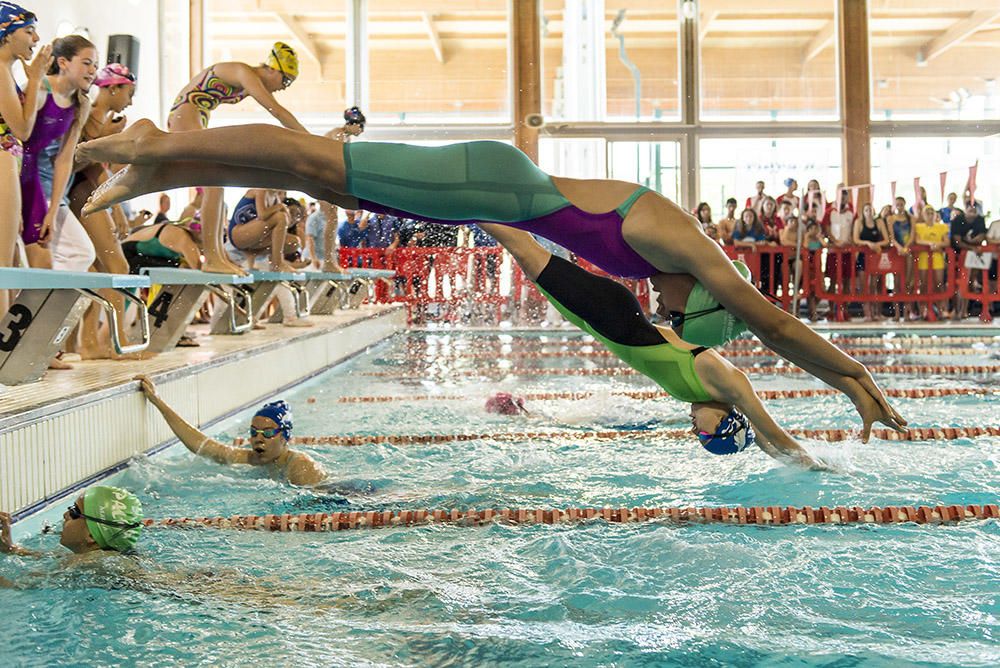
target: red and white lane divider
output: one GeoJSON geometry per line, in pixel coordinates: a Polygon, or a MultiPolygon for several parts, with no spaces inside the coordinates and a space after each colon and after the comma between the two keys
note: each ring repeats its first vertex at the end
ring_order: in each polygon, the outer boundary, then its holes
{"type": "MultiPolygon", "coordinates": [[[[958,346],[982,344],[987,346],[1000,344],[1000,336],[897,336],[889,337],[867,336],[837,336],[829,339],[830,343],[836,346],[877,346],[896,345],[908,347],[929,347],[958,346]]],[[[549,340],[537,339],[522,339],[508,342],[495,339],[468,342],[461,347],[454,345],[408,343],[406,348],[417,354],[435,352],[461,350],[474,350],[478,348],[509,346],[513,349],[524,350],[534,347],[602,347],[598,341],[582,337],[572,337],[563,339],[553,338],[549,340]]],[[[741,338],[729,342],[724,348],[754,348],[764,346],[757,338],[741,338]]]]}
{"type": "MultiPolygon", "coordinates": [[[[1000,395],[1000,389],[976,388],[928,388],[924,389],[893,389],[883,390],[889,398],[929,398],[951,396],[971,396],[1000,395]]],[[[470,399],[470,395],[445,395],[411,395],[346,396],[338,398],[337,403],[380,403],[420,401],[461,401],[470,399]]],[[[760,398],[768,400],[807,398],[841,395],[840,391],[832,389],[805,389],[801,390],[774,390],[760,391],[756,393],[760,398]]],[[[536,401],[570,399],[578,400],[591,398],[600,393],[592,392],[539,392],[537,393],[518,393],[523,399],[536,401]]],[[[643,400],[670,398],[667,393],[660,391],[614,391],[607,394],[612,396],[643,400]]]]}
{"type": "MultiPolygon", "coordinates": [[[[427,354],[428,358],[436,361],[441,359],[478,361],[503,359],[508,360],[557,358],[616,358],[614,354],[606,349],[588,351],[580,350],[467,352],[458,351],[445,354],[427,354]]],[[[957,347],[927,348],[890,348],[869,347],[865,348],[841,348],[842,352],[853,357],[883,357],[893,355],[953,356],[981,355],[989,351],[957,347]]],[[[726,358],[771,358],[778,357],[778,353],[765,349],[756,350],[746,349],[722,349],[718,351],[726,358]]],[[[395,358],[401,361],[411,361],[414,356],[395,358]]]]}
{"type": "MultiPolygon", "coordinates": [[[[476,441],[518,442],[545,440],[566,440],[571,441],[623,439],[642,439],[646,440],[694,438],[690,429],[661,429],[644,431],[630,430],[575,431],[533,431],[443,434],[379,434],[300,436],[291,438],[289,443],[293,445],[326,445],[347,447],[384,444],[405,445],[445,444],[476,441]]],[[[915,428],[900,432],[888,429],[873,429],[872,434],[876,439],[894,441],[918,441],[951,440],[989,436],[1000,436],[1000,427],[991,426],[987,427],[951,427],[915,428]]],[[[860,438],[858,430],[838,429],[789,429],[790,433],[800,437],[830,442],[838,442],[860,438]]],[[[233,445],[242,446],[249,443],[249,439],[240,437],[233,440],[233,445]]]]}
{"type": "MultiPolygon", "coordinates": [[[[503,375],[528,376],[619,376],[639,375],[632,367],[614,367],[590,369],[570,368],[540,368],[518,367],[504,368],[492,367],[488,370],[425,369],[427,374],[435,372],[449,376],[480,377],[503,375]]],[[[1000,365],[867,365],[866,368],[872,373],[911,375],[970,375],[993,374],[1000,378],[1000,365]]],[[[738,367],[748,373],[764,375],[796,375],[805,372],[797,366],[745,367],[738,367]]],[[[409,378],[418,379],[424,377],[389,371],[364,371],[363,376],[405,379],[409,378]]]]}
{"type": "Polygon", "coordinates": [[[1000,518],[1000,505],[951,506],[827,507],[721,507],[609,508],[437,510],[362,511],[285,515],[240,515],[228,517],[173,518],[143,521],[146,527],[202,527],[280,532],[329,532],[367,528],[445,524],[460,526],[478,526],[491,523],[549,525],[602,520],[611,523],[637,523],[653,521],[677,523],[704,523],[746,525],[873,524],[895,524],[899,523],[940,524],[1000,518]]]}

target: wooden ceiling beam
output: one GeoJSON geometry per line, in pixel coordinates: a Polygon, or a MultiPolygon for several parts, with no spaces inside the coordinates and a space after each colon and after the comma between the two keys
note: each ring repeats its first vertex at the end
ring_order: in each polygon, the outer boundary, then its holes
{"type": "Polygon", "coordinates": [[[318,65],[320,72],[320,80],[325,80],[325,76],[323,59],[317,43],[299,22],[296,17],[287,13],[279,12],[275,15],[301,44],[306,54],[318,65]]]}
{"type": "Polygon", "coordinates": [[[439,63],[445,63],[445,56],[442,41],[434,22],[434,16],[428,12],[424,12],[422,16],[422,21],[426,32],[431,44],[435,57],[439,63]]]}
{"type": "Polygon", "coordinates": [[[917,61],[921,63],[927,63],[973,34],[1000,16],[1000,7],[995,4],[993,8],[974,11],[966,18],[957,22],[944,32],[927,43],[918,52],[917,61]]]}
{"type": "Polygon", "coordinates": [[[834,21],[830,19],[810,41],[802,53],[802,64],[806,64],[818,56],[824,50],[832,45],[836,36],[836,25],[834,21]]]}

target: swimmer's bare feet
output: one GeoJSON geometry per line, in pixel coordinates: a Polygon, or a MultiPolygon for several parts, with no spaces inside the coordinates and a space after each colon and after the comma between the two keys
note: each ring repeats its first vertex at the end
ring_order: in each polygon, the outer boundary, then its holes
{"type": "Polygon", "coordinates": [[[246,276],[249,272],[245,269],[237,265],[228,259],[223,257],[209,257],[207,256],[201,267],[201,271],[209,273],[231,274],[241,276],[246,276]]]}
{"type": "Polygon", "coordinates": [[[126,163],[131,164],[144,162],[140,145],[153,137],[167,134],[157,128],[153,122],[147,119],[141,119],[122,132],[79,144],[75,151],[76,160],[81,163],[126,163]]]}

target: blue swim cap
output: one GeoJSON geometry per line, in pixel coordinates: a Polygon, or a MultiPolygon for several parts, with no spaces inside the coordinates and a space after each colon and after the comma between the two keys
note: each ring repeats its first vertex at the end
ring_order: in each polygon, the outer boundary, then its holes
{"type": "Polygon", "coordinates": [[[791,184],[796,181],[795,180],[794,178],[789,177],[784,180],[784,184],[786,188],[791,186],[791,184]]]}
{"type": "Polygon", "coordinates": [[[13,32],[21,28],[32,25],[36,23],[36,18],[35,14],[14,3],[8,2],[0,2],[0,37],[4,37],[13,32]]]}
{"type": "Polygon", "coordinates": [[[260,416],[270,419],[274,421],[283,434],[286,440],[291,438],[291,432],[293,427],[291,407],[283,399],[263,405],[255,414],[254,417],[260,416]]]}
{"type": "Polygon", "coordinates": [[[698,437],[705,449],[711,453],[718,455],[735,454],[755,444],[755,433],[749,419],[734,406],[728,414],[720,423],[713,435],[705,432],[699,432],[698,437]]]}

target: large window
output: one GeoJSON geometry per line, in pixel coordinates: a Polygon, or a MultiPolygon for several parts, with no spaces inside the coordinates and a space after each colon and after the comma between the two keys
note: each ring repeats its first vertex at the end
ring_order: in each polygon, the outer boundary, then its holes
{"type": "Polygon", "coordinates": [[[699,199],[709,203],[714,211],[719,210],[729,197],[735,197],[741,207],[748,197],[754,194],[756,181],[764,181],[766,194],[776,197],[786,191],[784,181],[789,178],[796,179],[800,192],[806,188],[810,179],[816,179],[829,201],[841,180],[841,144],[838,138],[796,138],[774,139],[748,138],[727,138],[723,139],[705,139],[700,142],[701,161],[699,199]]]}
{"type": "Polygon", "coordinates": [[[609,178],[632,181],[652,189],[675,201],[678,200],[680,167],[678,142],[648,142],[617,141],[608,143],[608,162],[609,178]]]}
{"type": "Polygon", "coordinates": [[[1000,206],[1000,138],[955,137],[879,138],[872,140],[872,171],[876,203],[881,205],[890,203],[892,182],[896,183],[896,194],[902,196],[911,204],[915,198],[914,178],[920,178],[920,185],[925,189],[928,202],[938,208],[944,205],[946,193],[955,192],[961,204],[968,183],[970,167],[977,164],[975,199],[983,203],[984,212],[993,212],[987,222],[996,217],[1000,206]],[[942,173],[945,177],[942,195],[942,173]]]}
{"type": "Polygon", "coordinates": [[[740,0],[701,0],[697,3],[701,74],[701,115],[706,120],[828,120],[838,118],[837,23],[835,13],[835,0],[804,0],[771,7],[769,2],[748,2],[740,0]]]}
{"type": "Polygon", "coordinates": [[[508,2],[503,0],[368,0],[367,27],[370,117],[385,122],[469,123],[504,122],[510,118],[508,2]]]}
{"type": "Polygon", "coordinates": [[[873,0],[870,11],[870,38],[872,81],[872,118],[877,119],[950,119],[979,120],[1000,118],[997,79],[1000,75],[1000,4],[995,0],[955,0],[915,3],[892,0],[873,0]]]}
{"type": "MultiPolygon", "coordinates": [[[[264,62],[274,41],[285,41],[295,48],[299,56],[300,72],[298,79],[286,90],[276,94],[276,99],[311,129],[324,130],[342,122],[339,118],[345,106],[346,0],[330,0],[303,2],[292,0],[206,0],[204,25],[205,41],[204,58],[206,67],[216,62],[239,61],[254,65],[264,62]]],[[[269,119],[270,115],[251,99],[237,105],[223,105],[212,114],[213,124],[220,125],[269,119]]]]}
{"type": "Polygon", "coordinates": [[[583,121],[627,121],[676,120],[680,119],[679,94],[679,28],[676,3],[660,0],[543,0],[542,32],[543,68],[543,113],[547,118],[583,121]]]}

